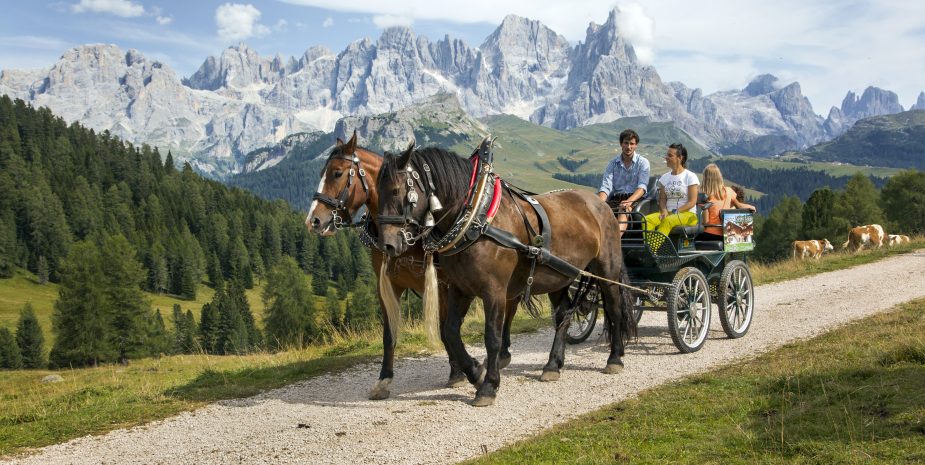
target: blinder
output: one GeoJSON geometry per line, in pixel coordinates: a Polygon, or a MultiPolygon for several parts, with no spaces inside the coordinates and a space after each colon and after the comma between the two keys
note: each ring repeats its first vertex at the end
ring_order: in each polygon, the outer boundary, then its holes
{"type": "Polygon", "coordinates": [[[378,225],[392,224],[397,225],[402,225],[400,232],[407,245],[412,246],[422,237],[430,232],[435,225],[433,213],[443,208],[436,196],[436,188],[432,179],[430,166],[423,162],[423,169],[426,185],[412,163],[409,163],[406,169],[402,172],[407,176],[405,182],[408,187],[407,195],[402,204],[402,215],[379,215],[375,220],[378,225]],[[420,197],[416,188],[419,188],[424,195],[428,195],[429,186],[428,209],[425,215],[423,227],[413,216],[413,210],[417,207],[420,197]],[[414,228],[413,232],[410,227],[414,228]]]}

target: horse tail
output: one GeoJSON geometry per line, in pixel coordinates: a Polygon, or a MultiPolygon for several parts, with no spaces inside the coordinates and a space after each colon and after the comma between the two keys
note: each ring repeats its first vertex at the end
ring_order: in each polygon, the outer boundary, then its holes
{"type": "Polygon", "coordinates": [[[396,345],[401,323],[401,311],[399,301],[395,294],[388,271],[388,258],[384,257],[381,264],[379,276],[379,296],[385,311],[386,323],[390,330],[392,346],[396,345]]]}
{"type": "Polygon", "coordinates": [[[425,260],[426,264],[424,280],[423,305],[425,331],[428,343],[433,347],[437,347],[441,346],[441,340],[439,332],[439,286],[433,261],[433,254],[427,253],[425,260]]]}
{"type": "Polygon", "coordinates": [[[540,318],[541,316],[540,312],[542,304],[541,298],[533,293],[529,299],[522,299],[522,303],[524,307],[530,316],[534,318],[540,318]]]}
{"type": "MultiPolygon", "coordinates": [[[[622,303],[621,308],[621,323],[619,327],[611,320],[606,312],[604,312],[604,323],[602,337],[607,339],[614,331],[618,331],[621,337],[621,344],[625,346],[629,341],[637,336],[637,322],[635,316],[635,302],[632,293],[629,289],[624,287],[620,291],[622,303]]],[[[620,279],[620,283],[626,285],[630,285],[630,280],[625,263],[621,268],[620,279]]]]}

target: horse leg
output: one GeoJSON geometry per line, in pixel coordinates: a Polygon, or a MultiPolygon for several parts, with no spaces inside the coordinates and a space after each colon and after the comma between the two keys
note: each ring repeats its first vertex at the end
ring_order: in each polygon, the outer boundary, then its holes
{"type": "Polygon", "coordinates": [[[554,324],[556,329],[553,344],[551,348],[548,362],[543,368],[543,372],[540,378],[541,381],[557,381],[560,377],[560,371],[564,364],[564,355],[566,334],[572,315],[568,308],[567,288],[548,294],[554,306],[554,324]]]}
{"type": "MultiPolygon", "coordinates": [[[[449,348],[448,342],[445,333],[445,329],[448,311],[448,301],[445,287],[440,294],[440,336],[444,347],[447,352],[450,368],[450,373],[445,387],[461,387],[467,383],[466,376],[459,363],[454,357],[449,348]]],[[[462,316],[464,318],[468,310],[468,305],[462,316]]]]}
{"type": "Polygon", "coordinates": [[[512,357],[510,350],[511,340],[510,334],[512,321],[516,313],[519,300],[517,299],[513,299],[506,302],[504,312],[504,323],[502,331],[502,338],[501,349],[499,357],[499,365],[500,369],[504,369],[510,364],[512,357]]]}
{"type": "Polygon", "coordinates": [[[447,295],[447,316],[442,327],[442,338],[451,360],[455,360],[459,367],[470,383],[477,386],[482,383],[484,376],[484,366],[480,365],[466,350],[461,337],[461,327],[463,319],[474,297],[461,294],[456,288],[450,286],[447,295]]]}
{"type": "Polygon", "coordinates": [[[507,302],[483,298],[485,315],[485,323],[484,340],[487,354],[486,363],[486,373],[484,381],[478,388],[472,405],[477,407],[493,405],[500,383],[499,355],[502,344],[502,335],[505,316],[501,311],[507,307],[507,302]]]}
{"type": "Polygon", "coordinates": [[[604,303],[605,312],[607,316],[605,323],[610,341],[610,353],[604,371],[607,374],[615,374],[619,373],[623,370],[624,366],[622,359],[624,352],[623,336],[620,330],[623,316],[622,311],[621,297],[622,291],[618,290],[616,285],[608,284],[604,283],[601,287],[604,303]]]}
{"type": "MultiPolygon", "coordinates": [[[[393,370],[394,362],[394,357],[396,342],[392,335],[392,326],[399,323],[390,321],[383,298],[379,294],[379,300],[383,323],[383,358],[379,378],[374,384],[369,391],[368,398],[372,400],[380,400],[388,398],[390,394],[389,388],[394,376],[393,370]]],[[[405,289],[395,289],[395,294],[400,297],[405,289]]]]}

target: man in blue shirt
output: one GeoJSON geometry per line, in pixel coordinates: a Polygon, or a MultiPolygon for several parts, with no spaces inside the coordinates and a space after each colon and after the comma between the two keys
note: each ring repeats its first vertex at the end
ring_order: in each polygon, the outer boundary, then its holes
{"type": "MultiPolygon", "coordinates": [[[[626,129],[620,135],[621,154],[613,158],[608,164],[604,174],[598,194],[602,201],[606,201],[613,207],[626,211],[632,208],[633,203],[645,196],[650,173],[650,164],[645,158],[635,152],[639,139],[638,133],[631,129],[626,129]]],[[[626,218],[621,215],[621,236],[626,227],[626,218]]]]}

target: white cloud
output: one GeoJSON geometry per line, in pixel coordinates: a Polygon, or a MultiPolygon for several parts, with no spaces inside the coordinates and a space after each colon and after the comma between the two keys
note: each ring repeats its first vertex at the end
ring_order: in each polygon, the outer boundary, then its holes
{"type": "Polygon", "coordinates": [[[157,23],[161,25],[166,25],[171,24],[173,20],[172,17],[158,16],[156,18],[157,23]]]}
{"type": "Polygon", "coordinates": [[[333,18],[329,16],[323,21],[322,26],[324,28],[328,28],[332,26],[333,26],[334,22],[333,18]]]}
{"type": "Polygon", "coordinates": [[[284,32],[288,31],[289,22],[284,19],[281,19],[277,21],[278,22],[274,25],[273,29],[278,32],[284,32]]]}
{"type": "Polygon", "coordinates": [[[377,15],[373,17],[373,23],[378,27],[383,29],[394,26],[401,26],[410,27],[413,23],[413,19],[407,16],[385,15],[377,15]]]}
{"type": "Polygon", "coordinates": [[[655,31],[655,27],[654,20],[645,13],[642,6],[638,4],[630,4],[619,7],[619,12],[616,18],[617,28],[626,40],[633,44],[638,59],[642,64],[647,65],[652,64],[654,59],[655,31]]]}
{"type": "Polygon", "coordinates": [[[100,13],[107,13],[122,17],[136,17],[144,15],[145,11],[143,6],[127,0],[81,0],[79,3],[71,5],[71,10],[75,13],[93,12],[100,13]]]}
{"type": "Polygon", "coordinates": [[[270,30],[265,26],[258,23],[261,13],[257,8],[250,4],[245,5],[241,4],[236,4],[226,3],[216,8],[215,19],[219,37],[226,41],[236,41],[246,39],[250,37],[258,37],[269,34],[270,30]]]}

